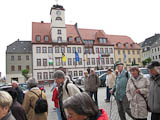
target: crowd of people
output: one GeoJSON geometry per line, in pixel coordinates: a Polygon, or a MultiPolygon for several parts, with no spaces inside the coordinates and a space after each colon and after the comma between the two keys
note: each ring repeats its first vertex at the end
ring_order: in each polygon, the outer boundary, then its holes
{"type": "MultiPolygon", "coordinates": [[[[121,120],[127,120],[126,113],[134,120],[147,120],[148,114],[151,111],[151,120],[160,120],[160,63],[156,61],[152,61],[148,66],[149,71],[151,76],[149,79],[143,76],[137,66],[133,66],[128,70],[125,69],[123,63],[117,63],[115,72],[112,68],[107,68],[106,77],[106,95],[105,102],[111,102],[111,96],[114,96],[117,104],[118,113],[121,120]]],[[[52,100],[55,105],[58,120],[109,120],[109,117],[107,113],[104,108],[99,108],[98,99],[98,89],[101,82],[95,72],[93,68],[89,72],[87,71],[84,72],[84,90],[78,87],[72,80],[72,76],[66,76],[64,72],[60,70],[55,71],[53,77],[55,82],[51,90],[53,93],[52,100]]],[[[32,77],[27,80],[28,91],[24,94],[18,85],[18,81],[12,81],[12,88],[7,89],[7,91],[0,91],[0,120],[47,120],[48,112],[48,105],[47,101],[46,94],[37,87],[38,81],[32,77]]]]}

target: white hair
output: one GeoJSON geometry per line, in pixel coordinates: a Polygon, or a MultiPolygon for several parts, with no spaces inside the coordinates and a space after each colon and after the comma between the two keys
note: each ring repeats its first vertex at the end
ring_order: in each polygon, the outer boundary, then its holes
{"type": "Polygon", "coordinates": [[[2,108],[5,107],[10,107],[12,104],[13,99],[12,98],[10,94],[8,92],[4,91],[0,91],[0,105],[2,108]]]}
{"type": "Polygon", "coordinates": [[[19,85],[17,84],[19,84],[18,81],[13,80],[12,83],[19,85]]]}

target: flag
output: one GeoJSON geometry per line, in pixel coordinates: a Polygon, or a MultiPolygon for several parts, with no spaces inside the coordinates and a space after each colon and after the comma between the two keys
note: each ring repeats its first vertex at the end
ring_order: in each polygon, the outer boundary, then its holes
{"type": "Polygon", "coordinates": [[[50,56],[49,59],[49,65],[53,65],[53,60],[50,56]]]}
{"type": "Polygon", "coordinates": [[[67,59],[64,53],[62,51],[62,61],[65,62],[66,62],[67,59]]]}
{"type": "Polygon", "coordinates": [[[126,59],[126,55],[124,51],[123,56],[124,62],[126,62],[127,58],[126,59]]]}
{"type": "Polygon", "coordinates": [[[79,55],[75,50],[75,60],[79,62],[80,60],[79,55]]]}
{"type": "Polygon", "coordinates": [[[102,55],[101,57],[101,53],[99,53],[99,48],[98,51],[98,58],[100,62],[102,55]]]}

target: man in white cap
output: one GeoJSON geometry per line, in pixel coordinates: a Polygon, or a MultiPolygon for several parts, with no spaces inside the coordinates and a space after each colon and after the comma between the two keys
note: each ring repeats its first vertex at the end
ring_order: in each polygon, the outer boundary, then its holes
{"type": "Polygon", "coordinates": [[[18,95],[17,96],[17,100],[21,105],[23,103],[24,95],[22,90],[19,86],[18,82],[16,81],[12,81],[12,89],[13,87],[16,91],[18,95]]]}

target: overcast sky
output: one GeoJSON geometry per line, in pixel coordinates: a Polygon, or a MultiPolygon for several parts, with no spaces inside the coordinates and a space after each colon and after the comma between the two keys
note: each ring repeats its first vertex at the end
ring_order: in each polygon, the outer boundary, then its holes
{"type": "MultiPolygon", "coordinates": [[[[64,6],[65,10],[65,14],[66,24],[74,24],[77,22],[79,28],[102,29],[104,30],[106,34],[122,35],[126,35],[132,38],[137,43],[144,41],[146,37],[147,38],[155,34],[156,33],[160,33],[160,0],[59,0],[58,3],[64,6]]],[[[31,40],[32,27],[31,29],[32,22],[39,22],[43,20],[45,22],[50,22],[50,10],[53,4],[57,4],[55,0],[0,0],[0,53],[1,57],[0,62],[1,63],[0,68],[0,72],[2,72],[2,75],[5,75],[5,66],[6,68],[5,58],[6,46],[12,43],[18,39],[23,40],[31,40]]]]}

